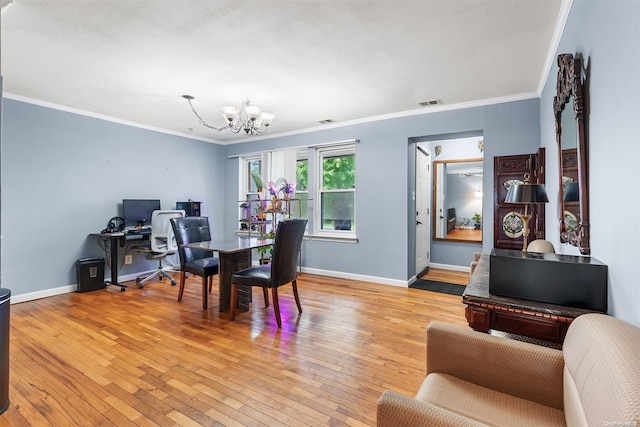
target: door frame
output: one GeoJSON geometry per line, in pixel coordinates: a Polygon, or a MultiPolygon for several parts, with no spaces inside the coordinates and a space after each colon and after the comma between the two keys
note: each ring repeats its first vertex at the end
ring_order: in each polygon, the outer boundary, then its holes
{"type": "Polygon", "coordinates": [[[432,211],[432,158],[430,150],[418,142],[415,149],[415,185],[416,197],[415,204],[416,208],[415,247],[415,269],[414,274],[418,277],[430,268],[431,233],[432,211]],[[424,175],[427,179],[421,180],[419,170],[420,156],[424,156],[427,166],[426,174],[424,175]],[[421,255],[421,244],[425,244],[425,250],[421,255]],[[426,211],[419,212],[421,206],[426,207],[426,211]],[[419,262],[422,261],[423,253],[425,258],[425,262],[419,262]]]}

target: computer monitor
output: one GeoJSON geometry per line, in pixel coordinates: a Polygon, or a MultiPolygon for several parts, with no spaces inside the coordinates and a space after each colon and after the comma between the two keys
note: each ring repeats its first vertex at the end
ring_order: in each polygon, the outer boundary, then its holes
{"type": "Polygon", "coordinates": [[[124,222],[125,222],[125,227],[151,226],[151,221],[153,210],[160,210],[161,208],[160,200],[150,199],[123,199],[122,205],[124,222]]]}

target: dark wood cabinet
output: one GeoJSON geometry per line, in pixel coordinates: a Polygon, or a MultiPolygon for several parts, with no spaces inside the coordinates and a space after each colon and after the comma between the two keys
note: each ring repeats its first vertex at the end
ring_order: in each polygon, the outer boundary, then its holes
{"type": "MultiPolygon", "coordinates": [[[[545,149],[541,148],[537,153],[531,154],[504,156],[494,156],[494,248],[503,249],[520,249],[523,245],[523,221],[519,214],[524,214],[524,205],[504,203],[510,185],[514,183],[523,184],[525,172],[529,174],[531,183],[545,183],[544,167],[545,149]]],[[[532,216],[529,222],[529,241],[545,238],[545,218],[544,204],[529,205],[529,212],[532,216]]]]}

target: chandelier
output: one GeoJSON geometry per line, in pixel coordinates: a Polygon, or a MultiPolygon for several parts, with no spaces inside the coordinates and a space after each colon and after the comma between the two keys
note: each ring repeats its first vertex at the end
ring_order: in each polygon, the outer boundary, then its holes
{"type": "Polygon", "coordinates": [[[223,118],[227,121],[227,125],[222,127],[217,127],[207,124],[196,111],[191,102],[195,98],[190,95],[182,95],[188,102],[193,112],[203,126],[217,131],[230,130],[235,134],[243,130],[249,135],[257,135],[266,132],[275,116],[274,114],[266,112],[262,112],[260,108],[254,104],[248,99],[242,102],[239,108],[232,106],[226,106],[222,108],[223,118]]]}

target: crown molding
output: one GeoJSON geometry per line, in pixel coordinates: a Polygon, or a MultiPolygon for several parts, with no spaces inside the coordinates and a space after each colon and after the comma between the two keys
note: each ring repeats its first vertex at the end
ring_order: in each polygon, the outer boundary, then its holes
{"type": "Polygon", "coordinates": [[[111,122],[124,125],[162,133],[221,145],[224,143],[214,139],[201,137],[194,135],[178,132],[125,120],[106,115],[91,112],[75,108],[27,97],[6,92],[1,95],[5,98],[17,101],[66,112],[111,122]]]}
{"type": "Polygon", "coordinates": [[[473,108],[531,99],[540,97],[540,93],[532,92],[509,96],[448,105],[440,105],[425,107],[417,109],[368,117],[323,125],[297,130],[243,138],[229,141],[221,141],[178,132],[142,124],[74,108],[5,92],[2,96],[9,99],[58,110],[139,128],[186,138],[222,145],[231,145],[249,142],[253,142],[309,133],[379,121],[406,117],[473,108]]]}

